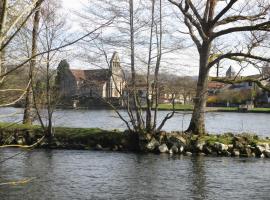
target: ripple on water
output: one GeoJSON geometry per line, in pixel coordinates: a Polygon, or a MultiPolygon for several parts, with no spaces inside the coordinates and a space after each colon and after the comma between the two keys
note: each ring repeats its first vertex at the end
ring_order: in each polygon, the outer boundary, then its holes
{"type": "MultiPolygon", "coordinates": [[[[55,150],[48,151],[44,150],[37,150],[30,152],[26,152],[15,159],[6,162],[0,166],[0,181],[16,180],[31,177],[37,178],[29,184],[17,186],[0,186],[0,195],[1,199],[13,200],[22,199],[44,200],[53,199],[61,200],[72,199],[145,199],[223,199],[265,199],[269,198],[270,185],[270,161],[265,159],[235,158],[191,157],[176,156],[172,157],[168,155],[142,155],[127,153],[55,150]]],[[[12,150],[9,149],[0,151],[0,158],[2,159],[18,152],[18,150],[12,150]]]]}

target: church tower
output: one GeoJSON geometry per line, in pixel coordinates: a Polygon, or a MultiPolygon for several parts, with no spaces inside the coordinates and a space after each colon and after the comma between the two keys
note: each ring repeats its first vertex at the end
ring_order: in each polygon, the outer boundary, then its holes
{"type": "Polygon", "coordinates": [[[110,71],[111,75],[109,83],[109,86],[108,97],[112,97],[112,98],[116,97],[120,97],[122,94],[123,89],[124,85],[124,80],[123,73],[121,65],[119,56],[117,52],[114,52],[112,57],[110,61],[110,71]]]}
{"type": "Polygon", "coordinates": [[[226,77],[229,78],[231,78],[235,76],[236,74],[236,73],[232,67],[233,66],[230,66],[226,73],[226,77]]]}

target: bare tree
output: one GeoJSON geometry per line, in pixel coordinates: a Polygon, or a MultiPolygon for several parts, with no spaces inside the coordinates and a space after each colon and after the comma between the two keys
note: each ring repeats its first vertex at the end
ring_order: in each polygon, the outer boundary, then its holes
{"type": "MultiPolygon", "coordinates": [[[[31,59],[29,69],[29,80],[31,87],[28,87],[26,95],[24,112],[23,121],[24,124],[32,124],[32,115],[31,110],[33,107],[33,93],[32,88],[34,76],[34,70],[37,66],[36,65],[36,58],[32,58],[34,59],[31,59]]],[[[40,17],[40,2],[37,2],[36,9],[34,16],[33,22],[32,37],[32,42],[31,55],[32,57],[37,54],[38,48],[37,46],[38,40],[40,17]]]]}
{"type": "MultiPolygon", "coordinates": [[[[202,135],[206,133],[205,126],[205,108],[207,97],[207,88],[210,69],[219,62],[226,59],[233,60],[238,60],[242,59],[249,60],[257,60],[269,62],[270,60],[262,55],[255,55],[254,52],[249,49],[240,49],[232,50],[232,48],[227,49],[220,52],[215,52],[216,56],[212,56],[212,47],[213,43],[237,33],[250,32],[268,32],[270,23],[269,19],[269,2],[257,0],[247,2],[236,0],[225,1],[211,0],[203,1],[203,2],[187,0],[183,1],[167,0],[177,7],[183,16],[185,24],[193,41],[196,46],[199,53],[199,74],[194,109],[191,121],[187,132],[191,132],[194,134],[202,135]],[[250,12],[251,9],[255,14],[250,12]],[[248,10],[245,9],[248,5],[248,10]]],[[[257,46],[252,46],[251,50],[257,46]]],[[[232,47],[230,43],[229,47],[232,47]]]]}
{"type": "MultiPolygon", "coordinates": [[[[161,123],[158,120],[158,109],[160,93],[160,83],[159,76],[160,70],[165,66],[162,66],[162,59],[167,52],[171,52],[176,49],[179,50],[180,44],[172,50],[162,43],[165,37],[168,41],[169,30],[165,29],[163,22],[168,17],[165,13],[164,4],[161,0],[147,0],[141,1],[125,0],[121,0],[121,3],[117,2],[96,0],[94,9],[90,7],[83,13],[77,14],[83,19],[91,22],[91,24],[106,20],[111,16],[115,16],[115,22],[101,31],[99,41],[95,41],[96,51],[91,49],[95,56],[94,58],[89,56],[88,57],[92,64],[99,58],[107,60],[110,49],[119,51],[121,53],[123,70],[126,81],[125,92],[121,94],[121,99],[128,118],[124,117],[116,110],[120,118],[125,121],[129,130],[143,137],[148,133],[152,136],[159,132],[163,127],[167,120],[173,117],[175,111],[169,112],[161,123]],[[145,92],[143,98],[140,94],[141,90],[139,87],[140,83],[139,79],[143,79],[143,93],[145,92]]],[[[88,40],[86,43],[89,46],[88,40]]]]}
{"type": "Polygon", "coordinates": [[[39,78],[36,84],[36,88],[32,88],[34,92],[33,94],[34,104],[40,123],[44,129],[46,138],[49,140],[51,140],[53,136],[53,114],[56,104],[59,100],[59,96],[56,89],[55,82],[55,78],[56,66],[61,58],[59,51],[50,51],[57,46],[62,44],[67,38],[67,29],[66,22],[62,15],[59,13],[60,5],[56,2],[46,0],[41,9],[41,28],[39,36],[40,36],[40,42],[43,50],[47,52],[44,57],[41,61],[40,66],[41,73],[45,75],[39,78]],[[41,114],[43,112],[39,109],[45,109],[46,111],[45,116],[41,114]],[[44,82],[45,87],[41,87],[44,82]],[[44,122],[44,118],[46,119],[46,123],[44,122]]]}

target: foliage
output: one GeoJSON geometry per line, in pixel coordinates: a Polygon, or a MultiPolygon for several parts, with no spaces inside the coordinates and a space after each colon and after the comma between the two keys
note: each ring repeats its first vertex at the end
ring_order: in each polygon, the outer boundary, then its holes
{"type": "Polygon", "coordinates": [[[251,90],[238,90],[240,91],[234,90],[227,90],[220,92],[217,96],[217,102],[227,103],[225,102],[227,102],[235,104],[242,104],[246,102],[251,100],[252,96],[251,90]]]}

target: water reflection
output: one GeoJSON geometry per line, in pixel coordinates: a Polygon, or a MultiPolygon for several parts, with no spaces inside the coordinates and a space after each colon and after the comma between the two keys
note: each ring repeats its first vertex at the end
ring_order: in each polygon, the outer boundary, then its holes
{"type": "Polygon", "coordinates": [[[205,164],[205,160],[203,156],[198,156],[200,157],[195,157],[191,158],[191,166],[190,175],[193,187],[192,186],[193,199],[195,200],[199,200],[208,199],[206,192],[206,183],[207,183],[206,179],[205,164]]]}

